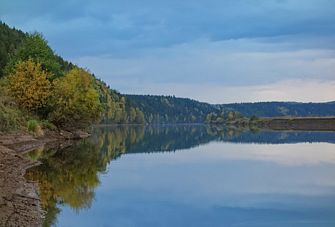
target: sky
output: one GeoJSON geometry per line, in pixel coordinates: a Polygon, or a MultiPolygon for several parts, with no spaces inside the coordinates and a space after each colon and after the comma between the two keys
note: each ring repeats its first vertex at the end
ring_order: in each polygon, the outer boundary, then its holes
{"type": "Polygon", "coordinates": [[[39,31],[43,34],[57,54],[89,70],[121,93],[140,94],[174,95],[180,97],[186,97],[210,103],[221,103],[267,101],[287,101],[322,102],[335,100],[335,0],[167,0],[57,0],[0,0],[0,19],[10,25],[28,32],[39,31]]]}

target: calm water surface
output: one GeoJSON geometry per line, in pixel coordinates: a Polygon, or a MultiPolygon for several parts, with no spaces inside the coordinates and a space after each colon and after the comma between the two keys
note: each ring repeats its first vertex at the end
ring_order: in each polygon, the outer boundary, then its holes
{"type": "Polygon", "coordinates": [[[39,150],[29,153],[30,158],[40,159],[43,164],[28,171],[27,178],[38,182],[42,206],[47,211],[45,226],[116,226],[120,227],[139,226],[248,226],[335,226],[335,132],[254,132],[196,125],[184,126],[144,127],[97,127],[94,131],[92,138],[79,142],[71,147],[55,150],[39,150]]]}

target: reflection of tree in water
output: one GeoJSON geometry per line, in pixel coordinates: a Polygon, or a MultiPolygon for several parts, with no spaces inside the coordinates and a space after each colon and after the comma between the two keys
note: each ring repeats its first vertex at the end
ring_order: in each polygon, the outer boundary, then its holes
{"type": "Polygon", "coordinates": [[[206,132],[206,125],[166,125],[164,126],[146,126],[142,138],[135,143],[131,143],[127,144],[127,153],[141,153],[160,152],[164,152],[175,151],[181,149],[185,149],[197,146],[201,144],[207,143],[216,138],[216,136],[210,135],[206,132]]]}
{"type": "Polygon", "coordinates": [[[218,125],[209,125],[207,128],[207,132],[208,134],[216,137],[221,140],[227,140],[231,138],[235,138],[240,136],[242,133],[247,131],[249,129],[242,127],[225,127],[218,125]]]}
{"type": "Polygon", "coordinates": [[[58,203],[64,203],[75,209],[90,207],[94,194],[94,188],[99,185],[99,180],[97,174],[97,172],[101,170],[97,163],[99,162],[95,146],[85,141],[84,141],[73,146],[59,151],[49,158],[41,160],[43,164],[29,170],[26,175],[29,180],[33,180],[38,182],[40,190],[40,194],[41,204],[47,213],[46,218],[46,224],[51,224],[53,220],[59,211],[56,205],[58,203]]]}
{"type": "Polygon", "coordinates": [[[208,127],[207,133],[217,137],[217,140],[226,142],[241,143],[247,143],[270,144],[282,144],[308,142],[312,143],[315,142],[322,142],[335,143],[335,132],[319,131],[276,131],[272,130],[264,131],[257,129],[240,127],[228,128],[223,126],[217,125],[212,125],[208,127]]]}
{"type": "Polygon", "coordinates": [[[110,161],[115,159],[124,153],[133,153],[173,151],[190,148],[213,141],[226,141],[242,143],[287,143],[301,141],[310,141],[310,137],[315,141],[323,139],[328,140],[334,137],[334,133],[312,134],[308,132],[303,132],[299,133],[295,132],[285,133],[285,137],[282,136],[283,133],[273,132],[255,132],[247,131],[243,128],[226,128],[218,126],[193,125],[181,125],[177,126],[158,126],[98,127],[94,129],[91,138],[75,143],[74,145],[58,151],[52,150],[38,150],[29,154],[31,158],[40,160],[42,164],[27,171],[27,179],[38,182],[40,190],[40,197],[42,206],[46,212],[46,219],[44,225],[49,226],[56,221],[56,217],[60,210],[57,205],[61,204],[65,204],[78,211],[81,209],[90,207],[94,197],[94,190],[99,184],[99,180],[98,173],[105,172],[110,161]]]}
{"type": "Polygon", "coordinates": [[[127,130],[120,129],[106,130],[96,129],[94,135],[89,139],[77,142],[72,146],[58,151],[48,150],[43,152],[37,150],[28,154],[31,158],[40,160],[42,164],[27,171],[26,176],[28,179],[38,182],[40,193],[41,206],[46,212],[46,216],[44,226],[50,226],[55,222],[57,215],[60,211],[58,204],[65,204],[78,211],[81,209],[90,207],[94,197],[94,190],[99,184],[99,180],[98,173],[106,171],[107,166],[110,161],[118,157],[126,151],[126,144],[136,143],[139,139],[143,137],[143,128],[134,128],[127,130]]]}

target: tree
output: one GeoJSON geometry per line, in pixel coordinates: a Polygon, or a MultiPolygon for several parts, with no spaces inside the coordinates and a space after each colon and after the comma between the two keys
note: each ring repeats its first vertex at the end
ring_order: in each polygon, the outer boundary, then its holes
{"type": "Polygon", "coordinates": [[[236,119],[236,115],[234,111],[229,111],[227,116],[227,120],[230,121],[232,121],[236,119]]]}
{"type": "Polygon", "coordinates": [[[0,77],[2,77],[4,73],[4,69],[8,62],[11,55],[12,56],[15,52],[19,45],[20,46],[25,38],[26,34],[21,31],[14,28],[10,28],[9,26],[4,23],[0,21],[0,77]]]}
{"type": "Polygon", "coordinates": [[[54,75],[52,76],[57,76],[61,75],[61,67],[55,54],[41,34],[37,33],[34,33],[27,36],[22,44],[11,58],[5,70],[8,74],[12,72],[16,64],[21,61],[25,61],[31,58],[35,62],[41,64],[42,69],[50,73],[54,75]]]}
{"type": "Polygon", "coordinates": [[[206,123],[214,123],[216,121],[217,117],[218,116],[214,113],[209,113],[206,118],[206,123]]]}
{"type": "Polygon", "coordinates": [[[99,99],[99,95],[94,86],[94,78],[89,73],[82,69],[76,68],[71,70],[64,76],[53,81],[54,88],[54,92],[52,100],[52,111],[49,115],[49,119],[57,125],[62,126],[66,126],[85,127],[99,119],[102,109],[99,99]]]}
{"type": "Polygon", "coordinates": [[[144,114],[139,108],[134,109],[136,110],[136,114],[135,123],[140,124],[141,124],[145,123],[145,119],[144,114]]]}
{"type": "Polygon", "coordinates": [[[15,67],[13,73],[7,77],[8,83],[8,89],[9,95],[13,97],[19,105],[31,111],[44,114],[47,110],[48,103],[51,93],[51,85],[48,79],[49,75],[48,73],[42,70],[41,64],[35,63],[30,59],[23,62],[18,63],[15,67]]]}
{"type": "Polygon", "coordinates": [[[130,109],[129,118],[129,123],[133,123],[135,121],[137,113],[135,109],[136,108],[131,107],[130,109]]]}

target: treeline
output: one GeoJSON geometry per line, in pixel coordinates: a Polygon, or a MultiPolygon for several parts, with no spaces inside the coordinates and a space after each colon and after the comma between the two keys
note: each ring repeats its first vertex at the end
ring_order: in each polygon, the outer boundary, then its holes
{"type": "Polygon", "coordinates": [[[319,103],[307,103],[285,102],[269,102],[247,103],[226,104],[214,105],[185,98],[179,98],[172,96],[142,95],[126,95],[126,96],[134,106],[138,107],[144,114],[145,121],[152,124],[169,123],[222,123],[234,120],[234,118],[243,116],[246,118],[250,118],[254,116],[261,117],[269,117],[290,116],[294,117],[321,116],[335,116],[335,102],[319,103]],[[210,114],[211,119],[207,119],[209,114],[210,114]]]}
{"type": "Polygon", "coordinates": [[[9,130],[16,130],[26,126],[35,130],[41,127],[51,127],[52,124],[61,127],[85,127],[88,125],[102,121],[104,123],[144,123],[144,114],[137,108],[131,105],[126,98],[108,87],[104,82],[98,79],[91,73],[87,70],[79,67],[65,60],[56,54],[50,47],[41,34],[37,33],[30,34],[11,28],[4,23],[0,23],[0,127],[0,131],[9,130]]]}
{"type": "Polygon", "coordinates": [[[219,111],[216,107],[210,104],[196,101],[191,99],[183,98],[179,98],[172,96],[166,96],[144,95],[126,95],[127,98],[138,108],[144,113],[145,121],[151,124],[180,123],[203,123],[209,113],[219,111]]]}
{"type": "Polygon", "coordinates": [[[291,116],[309,117],[316,116],[335,116],[335,102],[317,103],[310,103],[288,102],[259,102],[255,103],[242,103],[226,104],[216,105],[216,107],[222,110],[233,110],[238,112],[247,117],[255,116],[262,117],[268,117],[291,116]]]}

